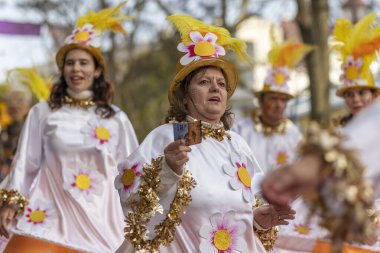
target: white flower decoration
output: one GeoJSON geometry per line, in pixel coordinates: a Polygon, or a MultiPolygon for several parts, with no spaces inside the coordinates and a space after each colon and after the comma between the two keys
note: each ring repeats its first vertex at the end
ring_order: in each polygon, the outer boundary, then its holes
{"type": "Polygon", "coordinates": [[[85,144],[94,144],[97,149],[105,151],[108,150],[112,153],[114,153],[116,148],[117,142],[117,135],[111,125],[109,120],[103,119],[93,118],[89,120],[87,125],[83,128],[81,130],[82,133],[85,134],[85,144]]]}
{"type": "Polygon", "coordinates": [[[119,175],[115,178],[115,187],[119,192],[122,201],[124,201],[129,197],[131,193],[136,192],[140,184],[140,177],[142,174],[141,167],[140,163],[135,163],[131,166],[127,163],[120,163],[118,166],[119,175]]]}
{"type": "Polygon", "coordinates": [[[99,173],[96,169],[95,165],[89,165],[92,167],[86,167],[89,166],[84,164],[80,164],[75,168],[65,168],[63,171],[64,183],[63,188],[67,191],[76,199],[83,197],[87,201],[91,202],[94,198],[95,195],[99,197],[102,193],[102,185],[105,180],[105,177],[99,173]]]}
{"type": "Polygon", "coordinates": [[[197,61],[203,58],[217,58],[224,55],[226,53],[224,48],[216,43],[218,37],[214,34],[209,32],[203,37],[201,33],[197,31],[192,31],[189,35],[192,42],[188,45],[184,45],[183,43],[178,43],[177,49],[181,52],[187,53],[179,60],[182,65],[187,65],[193,61],[197,61]]]}
{"type": "Polygon", "coordinates": [[[265,81],[265,84],[270,85],[271,90],[277,91],[288,92],[289,88],[287,84],[290,79],[289,73],[289,69],[286,67],[274,67],[269,73],[265,81]]]}
{"type": "Polygon", "coordinates": [[[32,233],[42,234],[49,231],[49,230],[56,220],[58,215],[57,216],[57,211],[55,207],[51,205],[40,199],[37,199],[31,203],[26,207],[23,216],[18,220],[17,227],[22,230],[27,231],[34,232],[32,233]]]}
{"type": "Polygon", "coordinates": [[[85,24],[84,26],[74,29],[73,33],[66,38],[65,40],[65,44],[79,44],[96,47],[100,47],[100,32],[99,32],[94,29],[92,24],[85,24]]]}
{"type": "Polygon", "coordinates": [[[247,252],[247,246],[242,235],[243,235],[246,229],[246,226],[244,222],[236,220],[234,211],[229,211],[223,217],[223,213],[217,213],[213,214],[210,218],[210,224],[206,224],[201,227],[199,233],[201,237],[200,250],[201,253],[222,253],[243,252],[247,252]]]}
{"type": "Polygon", "coordinates": [[[242,190],[243,199],[247,202],[252,203],[254,195],[252,191],[252,181],[251,183],[252,176],[247,168],[247,162],[245,157],[239,157],[234,151],[231,155],[231,160],[232,164],[227,164],[223,166],[224,172],[231,177],[232,177],[229,182],[230,185],[233,190],[242,190]]]}
{"type": "Polygon", "coordinates": [[[362,58],[355,59],[350,54],[347,58],[346,63],[342,65],[341,70],[342,68],[342,73],[340,77],[340,81],[342,82],[344,86],[365,85],[367,85],[367,81],[361,78],[361,73],[363,62],[362,58]]]}

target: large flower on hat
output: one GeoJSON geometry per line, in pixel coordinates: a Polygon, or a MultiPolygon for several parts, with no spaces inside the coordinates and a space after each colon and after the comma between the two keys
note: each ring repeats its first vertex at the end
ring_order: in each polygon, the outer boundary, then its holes
{"type": "Polygon", "coordinates": [[[287,68],[286,66],[284,67],[275,67],[271,70],[270,71],[264,83],[270,85],[273,89],[278,90],[282,90],[286,91],[289,89],[288,88],[287,84],[290,79],[288,66],[287,68]]]}
{"type": "Polygon", "coordinates": [[[186,45],[183,43],[179,43],[177,49],[181,52],[187,53],[179,60],[182,65],[187,65],[193,61],[199,60],[203,58],[217,58],[224,55],[226,53],[224,48],[216,43],[218,37],[214,33],[208,32],[204,36],[198,31],[194,31],[189,34],[191,40],[191,44],[186,45]]]}
{"type": "Polygon", "coordinates": [[[84,26],[75,28],[71,35],[68,36],[65,41],[66,44],[80,44],[89,46],[98,47],[100,46],[100,37],[101,33],[95,30],[92,24],[85,24],[84,26]]]}
{"type": "Polygon", "coordinates": [[[342,74],[340,77],[340,81],[342,81],[343,85],[347,86],[360,85],[367,85],[367,81],[362,78],[361,75],[362,70],[363,62],[362,58],[357,58],[356,60],[353,56],[349,55],[346,60],[346,61],[342,66],[342,74]]]}

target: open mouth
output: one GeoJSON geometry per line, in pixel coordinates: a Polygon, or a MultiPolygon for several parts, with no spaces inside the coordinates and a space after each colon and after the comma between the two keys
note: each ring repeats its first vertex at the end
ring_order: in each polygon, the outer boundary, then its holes
{"type": "Polygon", "coordinates": [[[219,97],[215,96],[210,98],[209,97],[208,101],[215,102],[221,102],[221,99],[219,97]]]}

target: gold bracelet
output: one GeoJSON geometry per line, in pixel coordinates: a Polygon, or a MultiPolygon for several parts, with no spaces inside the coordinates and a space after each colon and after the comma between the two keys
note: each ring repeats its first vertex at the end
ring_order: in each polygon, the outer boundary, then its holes
{"type": "MultiPolygon", "coordinates": [[[[263,245],[267,252],[273,250],[274,245],[277,238],[278,231],[278,227],[276,226],[274,226],[267,230],[261,230],[254,227],[254,231],[259,238],[263,245]]],[[[260,198],[256,198],[256,202],[254,206],[252,206],[252,209],[268,204],[261,199],[260,198]]]]}
{"type": "Polygon", "coordinates": [[[26,206],[28,205],[28,200],[16,190],[12,190],[0,189],[0,196],[1,206],[14,206],[16,209],[16,213],[19,214],[23,214],[26,206]]]}
{"type": "Polygon", "coordinates": [[[345,241],[354,242],[362,242],[376,231],[373,215],[370,217],[367,210],[374,210],[373,191],[372,187],[364,180],[363,176],[365,168],[358,158],[356,152],[341,145],[343,138],[340,134],[328,129],[323,129],[316,123],[312,123],[308,131],[305,142],[300,149],[301,155],[314,154],[320,154],[324,162],[320,171],[321,183],[314,194],[310,194],[306,201],[309,206],[309,217],[316,214],[321,217],[319,225],[326,229],[330,232],[330,239],[332,242],[333,252],[341,252],[342,245],[345,241]]]}

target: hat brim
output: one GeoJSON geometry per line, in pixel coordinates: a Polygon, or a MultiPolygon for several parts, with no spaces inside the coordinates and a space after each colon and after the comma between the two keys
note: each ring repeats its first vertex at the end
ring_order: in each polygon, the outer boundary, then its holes
{"type": "Polygon", "coordinates": [[[169,88],[168,98],[171,105],[173,101],[173,96],[174,92],[178,89],[181,83],[185,78],[188,75],[193,71],[199,68],[211,66],[209,67],[216,67],[221,69],[225,73],[227,81],[228,87],[229,85],[228,98],[232,96],[237,86],[238,80],[238,75],[234,66],[229,62],[222,58],[205,58],[191,63],[188,65],[182,67],[176,74],[169,88]]]}
{"type": "Polygon", "coordinates": [[[340,97],[344,97],[344,93],[348,90],[352,89],[356,89],[361,88],[373,90],[377,92],[380,92],[380,87],[376,87],[372,85],[353,85],[355,86],[341,87],[336,91],[336,95],[340,97]]]}
{"type": "Polygon", "coordinates": [[[261,90],[263,91],[258,91],[254,93],[255,97],[259,98],[262,94],[267,93],[276,93],[285,95],[289,98],[287,99],[293,99],[294,97],[294,96],[288,93],[284,92],[277,91],[271,90],[261,90]]]}
{"type": "Polygon", "coordinates": [[[62,46],[59,50],[56,55],[56,63],[58,67],[61,71],[63,70],[64,62],[67,53],[71,50],[75,49],[79,49],[84,50],[91,54],[98,62],[100,67],[104,69],[105,69],[105,60],[100,50],[97,48],[90,46],[79,44],[69,44],[62,46]]]}

